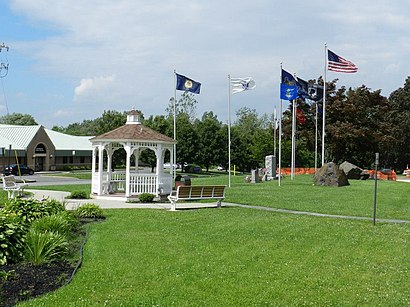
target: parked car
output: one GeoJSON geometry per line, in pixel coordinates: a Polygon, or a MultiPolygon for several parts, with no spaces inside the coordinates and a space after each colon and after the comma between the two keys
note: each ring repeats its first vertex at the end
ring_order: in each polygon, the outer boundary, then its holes
{"type": "Polygon", "coordinates": [[[21,175],[26,175],[24,174],[32,175],[34,174],[34,170],[30,168],[26,165],[22,164],[18,165],[16,164],[13,164],[6,166],[3,173],[5,174],[3,175],[8,175],[12,174],[13,175],[20,175],[21,172],[21,175]],[[20,174],[19,172],[20,170],[20,174]]]}

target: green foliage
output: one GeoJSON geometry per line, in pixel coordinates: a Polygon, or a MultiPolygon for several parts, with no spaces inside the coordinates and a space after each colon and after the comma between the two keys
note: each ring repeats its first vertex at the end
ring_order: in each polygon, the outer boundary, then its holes
{"type": "Polygon", "coordinates": [[[24,126],[37,125],[37,123],[33,117],[31,116],[33,115],[17,113],[11,113],[13,114],[8,114],[0,117],[0,124],[15,125],[20,125],[24,126]]]}
{"type": "Polygon", "coordinates": [[[87,203],[82,205],[75,210],[76,215],[80,218],[95,218],[93,219],[100,218],[104,218],[105,216],[103,211],[98,205],[90,203],[87,203]]]}
{"type": "Polygon", "coordinates": [[[31,228],[39,232],[52,232],[67,235],[72,232],[77,225],[78,225],[78,221],[71,212],[66,211],[62,211],[62,212],[48,216],[44,216],[37,220],[32,223],[31,228]]]}
{"type": "Polygon", "coordinates": [[[38,265],[55,260],[60,259],[67,254],[68,250],[68,242],[66,236],[62,234],[55,232],[47,231],[45,232],[34,229],[30,229],[26,235],[25,240],[23,256],[25,261],[38,265]]]}
{"type": "Polygon", "coordinates": [[[7,203],[5,205],[2,211],[0,211],[0,265],[7,263],[11,263],[19,261],[22,256],[23,246],[25,239],[24,237],[31,224],[42,217],[59,213],[65,210],[64,206],[60,202],[53,200],[40,201],[33,199],[22,199],[14,199],[7,203]]]}
{"type": "Polygon", "coordinates": [[[148,193],[144,193],[140,194],[138,198],[139,198],[140,202],[145,203],[149,203],[153,202],[153,201],[155,197],[155,195],[148,193]]]}
{"type": "Polygon", "coordinates": [[[22,254],[22,245],[24,241],[24,235],[27,229],[22,222],[21,217],[13,213],[8,212],[0,211],[0,265],[16,262],[21,258],[22,254]]]}
{"type": "Polygon", "coordinates": [[[3,270],[0,270],[0,280],[5,281],[6,281],[12,278],[16,275],[15,270],[11,270],[7,271],[3,270]]]}
{"type": "Polygon", "coordinates": [[[83,191],[77,190],[79,191],[72,191],[70,195],[66,198],[73,199],[89,199],[90,197],[89,192],[83,191]]]}
{"type": "Polygon", "coordinates": [[[32,198],[24,199],[17,198],[12,200],[4,206],[4,212],[15,214],[21,218],[23,223],[27,224],[31,224],[35,220],[45,215],[49,215],[57,213],[65,210],[64,205],[58,201],[53,199],[49,199],[44,201],[40,201],[32,198]]]}

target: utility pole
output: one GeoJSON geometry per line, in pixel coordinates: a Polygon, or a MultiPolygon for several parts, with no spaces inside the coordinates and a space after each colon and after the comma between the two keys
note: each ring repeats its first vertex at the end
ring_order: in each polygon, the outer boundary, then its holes
{"type": "MultiPolygon", "coordinates": [[[[8,73],[8,67],[9,65],[6,59],[5,62],[2,58],[0,61],[0,78],[1,78],[5,77],[8,73]]],[[[4,44],[6,43],[2,43],[1,45],[0,43],[0,54],[4,49],[7,53],[9,51],[9,47],[4,44]]]]}

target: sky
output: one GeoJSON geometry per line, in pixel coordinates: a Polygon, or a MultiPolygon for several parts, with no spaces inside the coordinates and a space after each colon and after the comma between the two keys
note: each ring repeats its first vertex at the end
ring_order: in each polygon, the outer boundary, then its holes
{"type": "MultiPolygon", "coordinates": [[[[234,1],[218,0],[165,1],[115,0],[84,0],[80,2],[67,0],[0,0],[0,43],[4,42],[10,49],[0,51],[0,61],[9,65],[8,75],[0,79],[0,116],[13,113],[31,114],[38,123],[46,127],[62,126],[100,117],[105,110],[128,111],[134,108],[142,111],[146,119],[151,115],[165,115],[170,98],[175,96],[174,71],[201,83],[201,93],[195,96],[197,102],[197,117],[211,110],[222,122],[227,122],[229,96],[228,77],[252,77],[256,83],[255,89],[233,95],[230,100],[232,121],[238,109],[245,107],[256,110],[259,115],[272,114],[274,109],[280,107],[279,91],[281,67],[305,80],[316,79],[325,74],[325,44],[334,52],[357,65],[359,71],[354,74],[326,72],[328,81],[338,78],[337,86],[354,87],[365,85],[373,90],[382,90],[382,95],[388,97],[392,91],[402,87],[409,74],[410,34],[410,1],[342,0],[279,1],[275,0],[234,1]]],[[[283,107],[287,108],[287,101],[283,101],[283,107]]],[[[177,98],[183,93],[178,91],[177,98]]]]}

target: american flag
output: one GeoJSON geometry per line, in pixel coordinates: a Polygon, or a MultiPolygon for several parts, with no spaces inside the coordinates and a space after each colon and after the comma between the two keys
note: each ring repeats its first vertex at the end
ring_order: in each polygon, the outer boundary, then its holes
{"type": "Polygon", "coordinates": [[[354,73],[358,71],[358,69],[355,64],[339,56],[332,52],[332,51],[328,50],[328,70],[336,72],[349,73],[354,73]]]}

